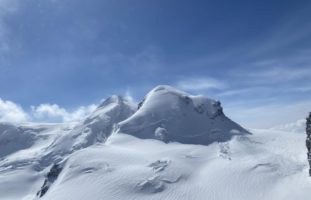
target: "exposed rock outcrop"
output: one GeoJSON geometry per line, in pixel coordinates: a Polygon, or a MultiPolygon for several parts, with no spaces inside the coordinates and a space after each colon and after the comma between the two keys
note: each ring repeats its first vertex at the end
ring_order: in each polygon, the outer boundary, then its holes
{"type": "Polygon", "coordinates": [[[306,133],[307,135],[306,144],[308,152],[307,154],[308,158],[309,166],[310,166],[309,170],[309,174],[311,177],[311,112],[310,112],[308,117],[306,119],[306,133]]]}
{"type": "Polygon", "coordinates": [[[47,175],[43,184],[40,190],[39,192],[38,190],[37,196],[40,197],[44,196],[54,182],[55,182],[62,170],[62,166],[59,164],[54,164],[47,175]]]}

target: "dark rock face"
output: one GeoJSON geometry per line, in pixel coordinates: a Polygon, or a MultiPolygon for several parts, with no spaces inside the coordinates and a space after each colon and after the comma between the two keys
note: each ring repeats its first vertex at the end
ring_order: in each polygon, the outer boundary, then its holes
{"type": "Polygon", "coordinates": [[[217,101],[213,103],[213,105],[216,111],[215,112],[211,117],[213,119],[214,119],[219,116],[224,115],[222,105],[221,107],[221,102],[219,101],[217,101]]]}
{"type": "Polygon", "coordinates": [[[141,108],[141,107],[145,101],[145,98],[138,104],[137,109],[137,110],[141,108]]]}
{"type": "Polygon", "coordinates": [[[38,190],[37,196],[41,197],[46,194],[46,193],[50,187],[57,178],[61,172],[62,168],[59,164],[54,164],[47,175],[43,185],[40,190],[39,192],[38,190]]]}
{"type": "Polygon", "coordinates": [[[308,158],[309,166],[310,166],[309,170],[309,174],[311,177],[311,113],[310,111],[309,115],[306,120],[307,120],[306,123],[306,133],[307,135],[306,144],[308,152],[307,154],[308,158]]]}

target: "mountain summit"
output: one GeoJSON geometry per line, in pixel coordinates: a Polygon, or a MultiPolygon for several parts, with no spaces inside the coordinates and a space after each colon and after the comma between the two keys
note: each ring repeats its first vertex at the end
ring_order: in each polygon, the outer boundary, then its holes
{"type": "Polygon", "coordinates": [[[241,135],[249,133],[245,129],[224,115],[220,102],[201,96],[193,96],[169,86],[158,86],[149,92],[142,102],[138,104],[138,109],[132,116],[118,124],[119,129],[118,132],[129,134],[140,138],[159,139],[166,142],[173,141],[190,144],[201,144],[206,145],[216,141],[220,142],[228,140],[234,135],[241,135]]]}
{"type": "Polygon", "coordinates": [[[111,134],[113,130],[115,124],[124,120],[131,116],[135,112],[136,108],[132,102],[121,96],[113,95],[100,104],[88,117],[78,124],[71,130],[66,134],[64,134],[58,137],[49,148],[51,149],[51,154],[59,154],[59,150],[63,154],[73,152],[79,149],[85,148],[94,144],[99,143],[104,143],[111,134]],[[56,148],[58,151],[54,152],[56,148]]]}

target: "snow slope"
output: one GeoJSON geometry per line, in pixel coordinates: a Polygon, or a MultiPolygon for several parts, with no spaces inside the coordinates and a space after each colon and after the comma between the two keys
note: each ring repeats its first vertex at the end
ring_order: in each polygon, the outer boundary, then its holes
{"type": "Polygon", "coordinates": [[[195,144],[209,144],[215,141],[225,141],[229,139],[234,135],[240,135],[249,133],[246,130],[225,116],[221,108],[220,102],[201,96],[192,96],[186,93],[177,90],[169,86],[158,86],[148,93],[137,112],[127,120],[119,123],[119,132],[129,134],[141,138],[159,139],[166,141],[177,141],[182,143],[195,144]]]}
{"type": "Polygon", "coordinates": [[[7,123],[0,123],[0,143],[1,149],[0,154],[0,158],[20,150],[28,148],[32,146],[34,142],[35,135],[33,131],[30,129],[26,129],[21,127],[17,127],[11,124],[7,123]]]}
{"type": "MultiPolygon", "coordinates": [[[[7,143],[1,139],[1,143],[0,150],[7,152],[6,155],[0,158],[0,200],[29,199],[33,199],[33,195],[37,192],[41,185],[41,181],[43,180],[46,173],[46,168],[49,164],[43,160],[49,147],[60,134],[65,134],[69,132],[69,127],[72,125],[55,125],[57,124],[47,125],[28,124],[26,125],[10,125],[10,132],[14,137],[14,139],[7,143]],[[27,139],[25,138],[30,135],[32,136],[27,139]],[[32,198],[27,198],[29,194],[32,198]],[[8,151],[5,149],[12,149],[8,151]],[[25,147],[24,141],[26,145],[25,147]],[[5,145],[1,144],[5,143],[5,145]]],[[[53,162],[52,160],[48,160],[48,162],[53,162]]]]}
{"type": "Polygon", "coordinates": [[[225,116],[219,102],[200,96],[192,96],[168,86],[159,86],[149,93],[136,112],[136,106],[122,97],[113,96],[102,103],[89,117],[77,124],[26,124],[20,125],[0,124],[0,200],[87,200],[118,199],[141,200],[145,199],[190,200],[220,200],[224,199],[239,200],[259,199],[264,200],[305,200],[310,198],[311,180],[308,176],[305,142],[305,135],[302,131],[272,130],[250,130],[251,134],[225,116]]]}
{"type": "Polygon", "coordinates": [[[167,144],[151,139],[143,140],[124,134],[116,134],[109,138],[106,144],[100,144],[75,152],[68,160],[58,179],[42,199],[47,200],[66,200],[87,199],[98,200],[102,199],[117,200],[122,199],[137,200],[150,199],[177,200],[181,199],[192,200],[203,200],[207,199],[214,200],[230,199],[235,200],[272,200],[304,200],[309,199],[309,194],[311,187],[311,181],[307,174],[307,167],[304,143],[304,135],[300,133],[290,133],[266,130],[252,130],[253,135],[235,136],[232,140],[221,143],[216,142],[207,146],[172,143],[167,144]]]}

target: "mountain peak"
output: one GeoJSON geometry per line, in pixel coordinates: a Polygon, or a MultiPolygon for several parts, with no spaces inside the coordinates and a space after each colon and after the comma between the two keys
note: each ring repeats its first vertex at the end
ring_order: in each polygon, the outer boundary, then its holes
{"type": "Polygon", "coordinates": [[[119,132],[127,133],[142,138],[160,139],[167,141],[175,141],[183,143],[198,144],[208,144],[217,141],[224,141],[229,139],[234,135],[249,133],[243,128],[225,116],[222,109],[220,102],[201,95],[193,96],[185,92],[176,89],[170,86],[160,85],[150,91],[139,105],[138,111],[129,118],[119,124],[119,132]]]}
{"type": "Polygon", "coordinates": [[[112,103],[117,103],[117,104],[127,101],[125,98],[119,95],[113,95],[109,97],[102,102],[98,107],[99,108],[104,107],[112,103]]]}

